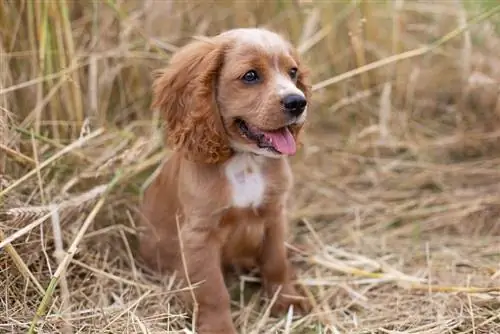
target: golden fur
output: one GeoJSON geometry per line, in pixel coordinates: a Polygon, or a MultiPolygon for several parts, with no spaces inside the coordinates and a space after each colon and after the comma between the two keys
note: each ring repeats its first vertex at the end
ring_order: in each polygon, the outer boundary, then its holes
{"type": "MultiPolygon", "coordinates": [[[[239,29],[213,37],[206,41],[196,41],[184,47],[173,56],[168,67],[158,73],[153,90],[153,107],[160,109],[165,119],[166,142],[176,151],[163,166],[159,174],[145,192],[142,205],[142,223],[144,230],[140,237],[140,253],[148,264],[158,270],[184,275],[184,264],[192,284],[203,282],[193,291],[198,305],[197,333],[237,333],[230,314],[230,298],[224,282],[223,269],[225,265],[238,265],[246,268],[259,267],[264,289],[270,299],[282,286],[273,310],[273,314],[285,312],[292,303],[297,311],[308,312],[308,304],[292,285],[293,271],[287,258],[285,244],[287,220],[286,215],[286,202],[293,180],[286,157],[256,146],[255,142],[243,135],[235,119],[242,118],[249,124],[265,131],[287,126],[296,142],[303,124],[303,120],[293,123],[283,110],[280,90],[298,88],[308,101],[310,95],[307,72],[293,47],[276,34],[260,29],[239,29]],[[248,69],[256,69],[260,76],[258,84],[246,84],[239,79],[248,69]],[[297,77],[293,79],[287,75],[292,67],[298,67],[297,77]],[[181,243],[184,251],[185,264],[181,255],[181,243]],[[239,180],[230,182],[230,176],[239,180]],[[249,193],[236,193],[243,189],[249,193]]],[[[185,299],[190,302],[191,294],[186,294],[185,299]]]]}

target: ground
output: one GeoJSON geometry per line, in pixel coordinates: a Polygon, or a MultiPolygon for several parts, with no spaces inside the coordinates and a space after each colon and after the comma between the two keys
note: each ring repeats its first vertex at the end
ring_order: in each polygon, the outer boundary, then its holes
{"type": "Polygon", "coordinates": [[[279,319],[267,316],[268,302],[260,294],[257,275],[234,277],[228,282],[232,293],[234,320],[243,333],[500,333],[500,200],[498,196],[500,156],[499,134],[500,28],[497,4],[493,1],[461,2],[400,1],[344,3],[315,1],[231,2],[221,0],[208,5],[195,2],[146,2],[78,4],[74,2],[13,2],[0,9],[0,332],[77,333],[187,333],[191,328],[190,318],[176,300],[177,280],[150,272],[136,259],[135,223],[142,187],[169,151],[163,149],[158,115],[149,109],[151,70],[165,65],[170,55],[194,34],[209,35],[231,27],[265,24],[290,36],[311,68],[314,96],[303,145],[298,155],[292,158],[295,186],[289,213],[291,226],[289,248],[315,309],[301,319],[291,313],[279,319]]]}

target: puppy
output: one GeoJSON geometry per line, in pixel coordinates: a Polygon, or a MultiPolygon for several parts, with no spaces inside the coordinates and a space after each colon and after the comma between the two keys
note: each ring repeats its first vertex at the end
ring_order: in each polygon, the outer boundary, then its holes
{"type": "Polygon", "coordinates": [[[306,119],[310,88],[307,71],[292,45],[276,33],[260,28],[232,29],[212,38],[193,42],[179,50],[172,58],[168,67],[158,73],[153,86],[153,107],[161,110],[166,126],[166,142],[175,151],[145,192],[141,209],[144,232],[140,237],[140,253],[149,265],[163,272],[178,272],[188,282],[195,286],[193,293],[186,293],[186,301],[198,303],[197,327],[198,333],[237,333],[231,317],[229,296],[224,280],[222,268],[229,265],[250,269],[258,266],[267,297],[272,298],[277,292],[277,299],[272,309],[273,314],[285,313],[291,304],[296,311],[307,312],[309,305],[292,284],[293,271],[287,257],[285,242],[287,225],[286,204],[292,184],[292,177],[287,157],[295,154],[299,135],[306,119]]]}

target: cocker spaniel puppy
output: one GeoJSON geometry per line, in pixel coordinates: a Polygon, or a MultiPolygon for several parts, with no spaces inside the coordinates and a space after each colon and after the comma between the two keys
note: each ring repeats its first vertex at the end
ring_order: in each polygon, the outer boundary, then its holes
{"type": "Polygon", "coordinates": [[[230,30],[203,41],[195,41],[180,49],[172,58],[168,67],[158,73],[153,86],[153,107],[162,111],[166,125],[166,141],[175,151],[145,192],[142,205],[142,224],[145,230],[140,239],[140,252],[148,264],[162,271],[176,272],[195,286],[193,292],[185,294],[186,300],[192,307],[193,297],[197,305],[197,332],[202,333],[236,333],[230,310],[230,298],[224,280],[223,269],[227,266],[239,266],[243,268],[259,267],[264,289],[270,299],[277,293],[277,299],[272,309],[273,314],[285,313],[291,304],[296,311],[308,312],[309,305],[292,284],[293,274],[285,246],[287,224],[286,203],[292,186],[292,176],[287,157],[295,154],[300,131],[306,119],[310,87],[307,81],[307,72],[293,46],[276,33],[261,28],[245,28],[230,30]]]}

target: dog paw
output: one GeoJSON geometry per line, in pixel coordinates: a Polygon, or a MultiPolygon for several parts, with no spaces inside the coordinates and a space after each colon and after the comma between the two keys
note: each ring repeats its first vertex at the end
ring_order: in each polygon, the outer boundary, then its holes
{"type": "Polygon", "coordinates": [[[212,326],[201,326],[197,331],[198,334],[237,334],[237,332],[234,326],[223,326],[216,325],[212,326]]]}
{"type": "Polygon", "coordinates": [[[229,313],[226,316],[218,312],[210,312],[205,314],[198,319],[198,325],[195,333],[202,334],[237,334],[237,332],[229,313]]]}
{"type": "Polygon", "coordinates": [[[285,314],[292,305],[294,314],[299,314],[304,315],[310,312],[312,308],[312,306],[307,298],[296,289],[292,284],[289,283],[284,285],[279,289],[280,285],[274,285],[268,289],[268,298],[272,299],[277,292],[278,294],[274,303],[271,307],[271,316],[279,316],[285,314]]]}

